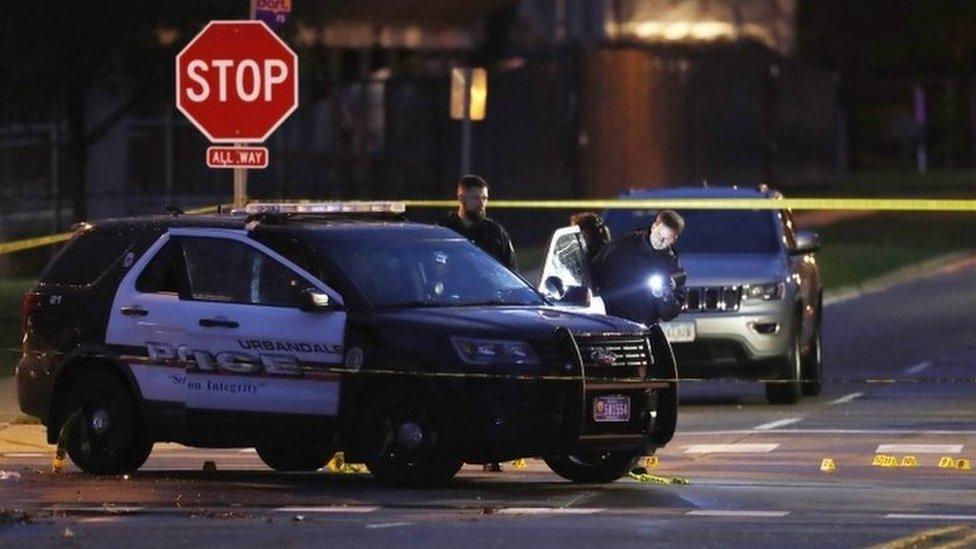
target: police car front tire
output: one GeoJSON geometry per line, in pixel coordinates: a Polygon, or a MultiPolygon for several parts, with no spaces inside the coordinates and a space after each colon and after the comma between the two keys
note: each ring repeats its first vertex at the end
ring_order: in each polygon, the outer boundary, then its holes
{"type": "Polygon", "coordinates": [[[588,452],[545,457],[546,464],[559,476],[576,483],[606,483],[613,482],[626,475],[632,470],[643,453],[642,451],[607,451],[603,452],[588,452]]]}
{"type": "Polygon", "coordinates": [[[139,469],[149,456],[153,443],[139,419],[135,401],[127,386],[117,376],[101,371],[86,373],[75,379],[67,393],[61,417],[66,420],[77,413],[72,425],[68,426],[67,452],[73,463],[86,473],[104,475],[129,473],[139,469]]]}
{"type": "Polygon", "coordinates": [[[371,455],[366,464],[372,474],[384,484],[409,486],[430,486],[445,483],[455,476],[463,464],[451,442],[450,433],[437,405],[436,399],[420,386],[407,384],[389,384],[374,392],[365,416],[364,432],[368,438],[367,446],[371,455]]]}
{"type": "Polygon", "coordinates": [[[327,464],[334,452],[328,446],[320,445],[299,445],[277,444],[275,445],[258,445],[255,450],[264,463],[274,470],[282,472],[309,472],[318,470],[327,464]]]}

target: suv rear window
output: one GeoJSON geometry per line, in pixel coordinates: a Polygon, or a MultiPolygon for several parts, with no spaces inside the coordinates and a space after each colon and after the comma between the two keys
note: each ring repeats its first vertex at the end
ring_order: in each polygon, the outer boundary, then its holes
{"type": "Polygon", "coordinates": [[[130,234],[103,232],[85,232],[73,238],[45,270],[40,279],[42,283],[70,285],[86,285],[93,282],[130,249],[134,241],[134,235],[130,234]]]}

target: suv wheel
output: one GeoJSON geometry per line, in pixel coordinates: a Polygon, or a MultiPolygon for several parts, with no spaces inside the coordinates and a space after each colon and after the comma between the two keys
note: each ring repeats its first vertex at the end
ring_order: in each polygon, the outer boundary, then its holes
{"type": "Polygon", "coordinates": [[[643,452],[639,451],[620,451],[590,452],[552,456],[545,458],[547,465],[559,476],[576,483],[607,483],[612,482],[628,474],[634,467],[643,452]]]}
{"type": "Polygon", "coordinates": [[[68,392],[60,417],[66,419],[79,412],[68,434],[67,451],[73,463],[86,473],[95,474],[120,474],[134,471],[141,467],[150,454],[153,442],[139,420],[134,400],[128,388],[115,376],[105,372],[90,372],[77,378],[68,392]]]}
{"type": "Polygon", "coordinates": [[[266,465],[277,471],[284,472],[309,472],[318,470],[327,464],[334,452],[326,445],[273,444],[259,445],[255,448],[258,455],[266,465]]]}
{"type": "Polygon", "coordinates": [[[800,334],[799,323],[794,328],[791,338],[787,355],[781,359],[780,375],[778,380],[765,383],[765,388],[767,399],[771,404],[794,404],[800,399],[802,392],[802,367],[800,334]]]}
{"type": "Polygon", "coordinates": [[[450,480],[460,469],[463,463],[454,447],[450,442],[450,436],[436,404],[437,400],[420,386],[411,384],[390,384],[373,394],[364,416],[367,454],[370,458],[365,462],[371,473],[381,482],[394,485],[425,486],[440,484],[450,480]]]}
{"type": "Polygon", "coordinates": [[[802,369],[804,382],[802,390],[803,396],[815,396],[819,395],[822,389],[822,333],[821,329],[822,317],[822,306],[818,306],[817,317],[815,323],[814,333],[810,348],[803,358],[802,369]]]}

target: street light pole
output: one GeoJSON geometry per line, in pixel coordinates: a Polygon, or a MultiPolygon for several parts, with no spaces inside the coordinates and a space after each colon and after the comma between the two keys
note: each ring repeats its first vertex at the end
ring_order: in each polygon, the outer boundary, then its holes
{"type": "Polygon", "coordinates": [[[470,68],[464,68],[464,91],[463,110],[461,144],[461,158],[460,175],[463,176],[470,173],[471,141],[471,131],[472,127],[471,114],[471,103],[472,71],[470,68]]]}

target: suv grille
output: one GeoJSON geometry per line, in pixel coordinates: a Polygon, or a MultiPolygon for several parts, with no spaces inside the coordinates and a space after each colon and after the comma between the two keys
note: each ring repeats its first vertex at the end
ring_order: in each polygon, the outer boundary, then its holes
{"type": "Polygon", "coordinates": [[[741,286],[716,286],[714,287],[687,287],[687,298],[681,311],[694,312],[717,312],[738,311],[741,298],[741,286]]]}
{"type": "Polygon", "coordinates": [[[652,360],[645,338],[623,337],[581,337],[576,341],[584,364],[587,377],[604,378],[612,378],[645,377],[652,360]]]}

